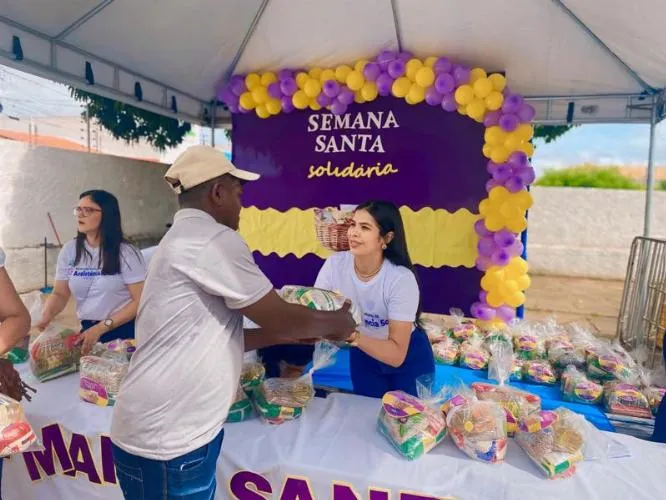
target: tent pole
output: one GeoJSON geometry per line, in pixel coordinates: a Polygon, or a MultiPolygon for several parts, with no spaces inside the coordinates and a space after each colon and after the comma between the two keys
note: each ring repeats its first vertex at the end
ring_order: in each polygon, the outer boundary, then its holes
{"type": "Polygon", "coordinates": [[[652,202],[654,183],[654,146],[657,117],[657,103],[655,98],[653,96],[652,101],[649,142],[647,171],[646,184],[646,193],[645,202],[644,221],[643,236],[647,238],[650,236],[651,228],[652,202]]]}

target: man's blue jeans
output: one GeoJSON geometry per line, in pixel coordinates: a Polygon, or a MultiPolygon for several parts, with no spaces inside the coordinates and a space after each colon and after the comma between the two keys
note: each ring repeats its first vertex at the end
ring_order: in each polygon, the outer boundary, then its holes
{"type": "Polygon", "coordinates": [[[215,474],[224,434],[223,429],[212,442],[187,454],[168,461],[161,461],[148,459],[130,454],[113,445],[113,455],[118,482],[126,500],[212,500],[215,494],[216,486],[215,474]]]}

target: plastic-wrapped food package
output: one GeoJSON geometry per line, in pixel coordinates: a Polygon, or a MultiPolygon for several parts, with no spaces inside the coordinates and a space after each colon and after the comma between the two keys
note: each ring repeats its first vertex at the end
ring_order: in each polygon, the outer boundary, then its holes
{"type": "Polygon", "coordinates": [[[635,374],[629,365],[617,355],[611,353],[606,349],[602,349],[602,353],[589,353],[587,360],[587,374],[592,378],[603,382],[617,380],[626,381],[630,381],[635,378],[635,374]]]}
{"type": "Polygon", "coordinates": [[[562,370],[569,366],[573,366],[581,369],[585,367],[586,358],[585,351],[577,348],[570,339],[563,337],[556,337],[558,338],[551,339],[548,344],[548,359],[555,368],[559,370],[562,370]]]}
{"type": "Polygon", "coordinates": [[[523,379],[523,369],[524,361],[519,359],[514,356],[512,360],[512,364],[511,371],[510,380],[519,381],[523,379]]]}
{"type": "Polygon", "coordinates": [[[505,413],[507,434],[511,436],[516,432],[521,416],[541,410],[541,399],[536,395],[507,386],[501,386],[480,382],[476,382],[471,385],[477,397],[480,401],[494,401],[502,407],[505,413]]]}
{"type": "Polygon", "coordinates": [[[23,407],[21,403],[4,394],[0,393],[0,458],[41,448],[39,441],[30,424],[26,419],[23,407]]]}
{"type": "Polygon", "coordinates": [[[427,335],[431,343],[438,342],[446,338],[447,329],[445,326],[443,317],[438,315],[423,313],[420,318],[420,324],[427,335]]]}
{"type": "Polygon", "coordinates": [[[523,380],[538,384],[552,385],[557,383],[558,378],[556,372],[548,360],[532,360],[530,361],[525,361],[523,365],[523,380]]]}
{"type": "Polygon", "coordinates": [[[445,438],[447,431],[445,418],[437,406],[433,406],[432,401],[419,399],[401,391],[392,391],[385,394],[382,399],[382,404],[377,423],[378,430],[393,446],[402,456],[409,460],[417,459],[432,449],[445,438]]]}
{"type": "Polygon", "coordinates": [[[457,364],[460,356],[460,346],[453,338],[447,338],[433,344],[432,345],[433,353],[435,361],[440,364],[451,365],[457,364]]]}
{"type": "Polygon", "coordinates": [[[127,373],[129,365],[126,359],[113,359],[94,356],[83,356],[80,361],[80,385],[79,393],[82,400],[101,406],[113,406],[122,383],[127,373]]]}
{"type": "Polygon", "coordinates": [[[30,365],[33,375],[42,382],[56,378],[77,371],[81,352],[80,340],[83,335],[70,329],[60,327],[52,322],[30,345],[30,365]]]}
{"type": "Polygon", "coordinates": [[[516,441],[519,445],[546,476],[552,479],[570,477],[576,472],[576,464],[584,459],[583,454],[584,438],[583,430],[576,419],[568,418],[565,413],[559,413],[559,409],[555,411],[542,411],[527,416],[521,420],[516,437],[516,441]]]}
{"type": "Polygon", "coordinates": [[[506,417],[504,410],[497,403],[490,401],[479,401],[472,395],[467,396],[458,394],[442,406],[446,416],[449,433],[457,447],[471,458],[488,463],[499,463],[504,461],[507,446],[506,417]]]}
{"type": "Polygon", "coordinates": [[[539,330],[538,325],[532,325],[525,322],[520,322],[514,327],[513,338],[515,352],[517,357],[524,360],[532,360],[544,358],[546,350],[543,335],[539,330]]]}
{"type": "Polygon", "coordinates": [[[481,331],[472,320],[466,320],[462,311],[456,308],[450,309],[450,314],[454,321],[454,325],[449,330],[449,336],[460,342],[466,341],[472,337],[481,335],[481,331]]]}
{"type": "Polygon", "coordinates": [[[574,402],[586,404],[596,404],[602,401],[603,393],[603,386],[589,379],[584,373],[580,371],[574,366],[570,365],[565,370],[561,378],[561,389],[564,400],[574,402]]]}
{"type": "Polygon", "coordinates": [[[486,348],[483,339],[480,337],[474,336],[463,342],[460,349],[460,366],[476,370],[484,370],[487,368],[490,358],[490,354],[486,348]]]}
{"type": "Polygon", "coordinates": [[[666,394],[666,388],[652,386],[652,387],[645,388],[643,392],[647,399],[651,409],[653,415],[656,415],[662,400],[666,394]]]}
{"type": "Polygon", "coordinates": [[[250,361],[244,363],[242,368],[241,375],[240,384],[243,390],[247,392],[253,391],[255,389],[262,383],[265,377],[265,367],[260,361],[250,361]]]}
{"type": "Polygon", "coordinates": [[[108,350],[112,352],[117,352],[123,354],[127,359],[129,361],[136,350],[136,339],[118,339],[109,342],[105,344],[108,350]]]}
{"type": "Polygon", "coordinates": [[[231,406],[226,421],[228,423],[235,423],[245,421],[252,417],[253,411],[251,400],[242,387],[239,384],[234,401],[231,406]]]}
{"type": "Polygon", "coordinates": [[[641,418],[651,418],[652,414],[649,402],[645,395],[634,385],[623,382],[613,381],[605,384],[604,389],[604,405],[607,411],[615,414],[641,418]]]}
{"type": "Polygon", "coordinates": [[[313,357],[312,368],[305,374],[297,379],[271,378],[264,380],[252,394],[256,410],[265,422],[272,424],[280,424],[286,421],[295,419],[301,416],[303,410],[312,400],[314,396],[314,389],[312,377],[314,372],[333,363],[335,355],[339,349],[331,343],[326,341],[316,343],[313,357]]]}
{"type": "MultiPolygon", "coordinates": [[[[347,299],[342,295],[337,292],[302,286],[287,285],[282,288],[279,293],[283,300],[290,303],[303,305],[311,309],[322,311],[335,311],[341,309],[347,299]]],[[[358,306],[351,304],[350,311],[357,325],[362,323],[362,313],[358,306]]]]}

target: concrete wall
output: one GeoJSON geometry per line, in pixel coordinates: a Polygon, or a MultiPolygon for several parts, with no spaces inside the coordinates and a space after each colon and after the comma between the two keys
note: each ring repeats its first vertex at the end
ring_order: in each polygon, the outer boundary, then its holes
{"type": "MultiPolygon", "coordinates": [[[[8,255],[7,268],[20,292],[44,286],[44,258],[43,241],[46,236],[51,245],[57,243],[46,213],[50,212],[63,242],[75,236],[76,232],[72,211],[77,203],[79,194],[86,190],[100,188],[115,194],[119,198],[125,234],[143,247],[153,244],[161,238],[177,207],[175,197],[161,178],[167,167],[161,164],[95,154],[80,153],[34,146],[12,141],[0,140],[0,245],[8,255]]],[[[48,282],[52,281],[58,249],[54,247],[48,250],[48,282]]]]}
{"type": "MultiPolygon", "coordinates": [[[[556,188],[536,187],[532,190],[535,202],[529,214],[528,245],[528,258],[533,273],[620,279],[625,277],[630,249],[634,236],[642,236],[645,192],[641,191],[576,188],[556,188]]],[[[666,240],[666,191],[656,191],[653,195],[652,237],[666,240]]]]}

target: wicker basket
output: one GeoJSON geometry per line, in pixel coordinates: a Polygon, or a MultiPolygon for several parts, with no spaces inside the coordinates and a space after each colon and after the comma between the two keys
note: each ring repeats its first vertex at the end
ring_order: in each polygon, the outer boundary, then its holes
{"type": "Polygon", "coordinates": [[[339,214],[336,221],[331,221],[330,218],[325,217],[325,213],[331,209],[315,209],[315,229],[317,239],[324,248],[334,251],[345,251],[349,250],[348,230],[351,224],[351,217],[345,218],[341,220],[339,214]]]}

